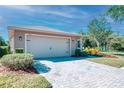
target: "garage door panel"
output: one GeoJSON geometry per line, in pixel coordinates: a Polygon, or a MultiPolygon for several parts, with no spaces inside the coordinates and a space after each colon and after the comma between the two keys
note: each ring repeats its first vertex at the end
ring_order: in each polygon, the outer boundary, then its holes
{"type": "Polygon", "coordinates": [[[36,59],[37,58],[52,57],[56,57],[69,56],[70,54],[69,39],[63,38],[46,37],[40,36],[35,36],[31,35],[33,36],[28,36],[29,39],[30,37],[30,43],[28,40],[27,46],[28,52],[32,53],[36,59]]]}
{"type": "Polygon", "coordinates": [[[69,54],[69,47],[67,42],[65,42],[69,39],[56,39],[58,40],[53,40],[53,41],[55,45],[53,45],[53,50],[52,48],[51,54],[55,56],[63,56],[64,53],[64,56],[68,56],[69,54]]]}
{"type": "Polygon", "coordinates": [[[48,48],[49,48],[49,44],[47,42],[49,41],[47,39],[39,37],[33,37],[35,36],[31,37],[31,47],[30,51],[34,54],[34,56],[38,58],[43,57],[51,56],[48,54],[50,54],[48,48]],[[46,55],[47,55],[48,56],[46,56],[46,55]]]}

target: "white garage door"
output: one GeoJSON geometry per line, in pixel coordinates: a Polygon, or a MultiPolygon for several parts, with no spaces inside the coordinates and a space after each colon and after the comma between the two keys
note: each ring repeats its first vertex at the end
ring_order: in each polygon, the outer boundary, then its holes
{"type": "Polygon", "coordinates": [[[28,34],[27,39],[27,52],[31,53],[33,54],[35,58],[39,58],[52,57],[59,57],[70,56],[70,39],[64,38],[49,37],[43,36],[37,36],[31,35],[29,36],[28,34]]]}

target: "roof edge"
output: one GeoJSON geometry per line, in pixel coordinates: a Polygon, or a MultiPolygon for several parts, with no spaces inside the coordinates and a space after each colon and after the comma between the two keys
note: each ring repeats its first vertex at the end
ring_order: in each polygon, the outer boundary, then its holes
{"type": "Polygon", "coordinates": [[[32,31],[41,32],[47,31],[44,33],[49,33],[60,34],[72,36],[76,36],[80,37],[81,35],[80,34],[72,33],[63,31],[59,30],[61,31],[58,30],[58,32],[55,28],[55,31],[51,30],[53,31],[41,29],[32,28],[24,27],[11,26],[8,26],[8,30],[22,30],[26,31],[24,30],[28,31],[26,30],[30,31],[34,32],[32,31]]]}

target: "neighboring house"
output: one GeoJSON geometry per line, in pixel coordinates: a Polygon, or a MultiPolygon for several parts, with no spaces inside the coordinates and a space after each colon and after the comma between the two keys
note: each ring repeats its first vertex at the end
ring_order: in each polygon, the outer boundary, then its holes
{"type": "Polygon", "coordinates": [[[75,49],[78,48],[82,48],[80,47],[81,43],[81,35],[73,33],[70,33],[58,30],[45,28],[37,28],[27,27],[29,28],[22,27],[18,27],[10,26],[8,27],[9,33],[9,40],[11,52],[15,52],[13,51],[17,48],[23,48],[26,53],[31,53],[33,54],[35,58],[39,58],[52,57],[58,57],[71,56],[75,54],[75,49]]]}

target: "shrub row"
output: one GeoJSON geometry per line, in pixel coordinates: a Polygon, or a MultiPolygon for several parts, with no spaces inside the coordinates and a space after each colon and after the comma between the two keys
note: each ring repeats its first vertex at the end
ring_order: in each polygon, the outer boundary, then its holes
{"type": "Polygon", "coordinates": [[[0,61],[2,65],[10,68],[16,70],[20,70],[18,69],[24,70],[31,67],[33,63],[33,56],[30,54],[9,54],[4,56],[3,56],[0,61]]]}
{"type": "Polygon", "coordinates": [[[97,55],[100,51],[98,49],[92,48],[85,48],[84,51],[86,52],[90,55],[97,55]]]}
{"type": "Polygon", "coordinates": [[[86,48],[82,50],[78,49],[75,50],[75,56],[77,57],[81,57],[79,56],[84,57],[90,55],[92,55],[97,56],[100,51],[98,49],[92,48],[86,48]]]}
{"type": "Polygon", "coordinates": [[[122,44],[118,43],[114,43],[112,46],[113,50],[120,51],[120,52],[124,51],[124,46],[123,48],[122,44]]]}
{"type": "Polygon", "coordinates": [[[82,57],[80,56],[84,57],[88,56],[88,53],[84,51],[79,50],[81,49],[76,49],[75,52],[75,56],[78,57],[82,57]]]}
{"type": "MultiPolygon", "coordinates": [[[[9,47],[7,46],[1,46],[0,49],[0,57],[1,57],[9,53],[9,47]]],[[[24,50],[21,48],[16,48],[15,51],[15,53],[24,53],[24,50]]]]}
{"type": "Polygon", "coordinates": [[[15,51],[15,53],[24,53],[24,52],[23,48],[16,48],[15,51]]]}

